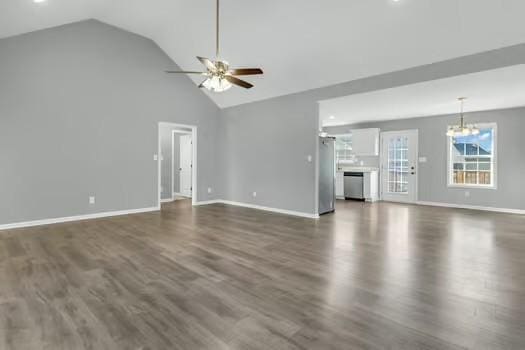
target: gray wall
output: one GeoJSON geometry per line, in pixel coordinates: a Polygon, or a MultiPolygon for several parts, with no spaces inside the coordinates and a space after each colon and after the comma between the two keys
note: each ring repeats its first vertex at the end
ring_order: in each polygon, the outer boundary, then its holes
{"type": "Polygon", "coordinates": [[[314,160],[317,146],[318,112],[316,104],[286,97],[253,103],[222,110],[220,141],[221,145],[222,186],[221,199],[307,213],[315,213],[315,163],[307,160],[309,154],[314,160]],[[257,192],[257,198],[252,196],[252,192],[257,192]]]}
{"type": "MultiPolygon", "coordinates": [[[[158,121],[171,122],[198,126],[198,174],[197,201],[204,201],[218,198],[308,213],[316,213],[316,161],[318,118],[318,101],[322,100],[525,63],[525,45],[519,45],[451,60],[230,108],[221,111],[185,76],[166,76],[164,69],[177,67],[152,41],[92,20],[0,40],[0,183],[0,224],[109,211],[157,206],[157,165],[152,156],[158,152],[158,121]],[[98,201],[93,207],[88,204],[89,195],[95,195],[98,201]],[[308,154],[314,156],[314,163],[307,162],[308,154]],[[255,190],[259,195],[255,198],[250,195],[255,190]],[[211,194],[206,193],[209,186],[213,189],[211,194]]],[[[499,182],[507,181],[500,172],[499,182]]],[[[519,201],[513,201],[513,206],[520,206],[519,201]]]]}
{"type": "MultiPolygon", "coordinates": [[[[525,108],[510,109],[470,113],[466,114],[466,120],[470,123],[497,122],[497,189],[457,188],[448,188],[447,183],[447,138],[445,134],[448,125],[457,124],[458,116],[454,115],[418,118],[340,126],[325,128],[328,133],[335,134],[344,133],[353,128],[379,128],[383,131],[389,131],[415,129],[419,130],[419,157],[427,157],[427,163],[419,163],[418,176],[418,200],[423,201],[494,207],[498,208],[525,209],[525,186],[523,186],[523,176],[525,169],[525,157],[523,153],[525,146],[525,139],[523,135],[525,128],[525,108]],[[466,191],[470,193],[469,197],[464,196],[466,191]]],[[[365,165],[379,166],[379,158],[365,157],[365,165]]]]}
{"type": "MultiPolygon", "coordinates": [[[[221,171],[222,192],[219,197],[224,199],[310,213],[316,213],[315,196],[316,188],[315,184],[316,170],[314,166],[305,162],[306,155],[315,153],[317,146],[318,112],[318,101],[449,77],[505,67],[525,63],[525,44],[519,45],[404,70],[294,94],[225,109],[221,111],[221,171]],[[261,195],[254,199],[250,194],[256,190],[261,195]]],[[[521,205],[514,198],[512,206],[521,205]]]]}
{"type": "Polygon", "coordinates": [[[152,207],[157,206],[157,165],[152,156],[158,152],[158,121],[173,122],[198,126],[199,169],[197,195],[199,201],[215,199],[207,193],[207,187],[216,188],[216,159],[218,119],[219,109],[185,76],[168,76],[163,70],[177,67],[152,41],[96,21],[92,20],[0,40],[0,224],[118,210],[152,207]],[[92,207],[88,203],[89,195],[95,195],[97,202],[92,207]]]}

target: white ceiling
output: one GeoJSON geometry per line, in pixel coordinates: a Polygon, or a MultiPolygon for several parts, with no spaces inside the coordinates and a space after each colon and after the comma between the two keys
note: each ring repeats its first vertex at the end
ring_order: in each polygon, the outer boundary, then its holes
{"type": "Polygon", "coordinates": [[[332,126],[365,122],[451,114],[459,112],[460,105],[456,98],[461,97],[469,98],[465,101],[465,112],[471,112],[525,106],[525,64],[510,67],[421,83],[333,99],[320,102],[320,116],[324,126],[332,126]],[[332,115],[336,119],[329,119],[332,115]]]}
{"type": "MultiPolygon", "coordinates": [[[[525,22],[521,17],[525,10],[525,0],[515,0],[390,0],[222,0],[222,19],[223,57],[235,66],[261,66],[265,71],[265,76],[248,79],[257,85],[251,90],[233,89],[225,93],[211,95],[219,106],[224,107],[334,84],[524,42],[525,22]]],[[[49,0],[43,4],[36,4],[31,0],[0,0],[0,38],[83,19],[94,18],[153,39],[184,69],[200,69],[194,55],[214,56],[214,0],[49,0]]]]}

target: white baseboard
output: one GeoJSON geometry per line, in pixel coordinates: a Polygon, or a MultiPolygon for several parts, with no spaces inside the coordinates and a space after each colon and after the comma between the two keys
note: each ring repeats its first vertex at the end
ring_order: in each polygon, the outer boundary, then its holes
{"type": "Polygon", "coordinates": [[[172,195],[174,197],[179,196],[183,196],[182,193],[177,192],[173,192],[172,195]]]}
{"type": "Polygon", "coordinates": [[[216,200],[209,204],[220,203],[229,205],[242,207],[266,211],[287,215],[307,218],[314,219],[319,219],[319,214],[313,214],[295,211],[281,209],[269,207],[262,206],[251,204],[239,202],[224,200],[216,200]]]}
{"type": "Polygon", "coordinates": [[[174,198],[172,197],[173,198],[161,199],[161,203],[166,203],[174,201],[174,198]]]}
{"type": "Polygon", "coordinates": [[[66,217],[47,219],[38,220],[8,224],[0,225],[0,230],[3,230],[19,228],[29,227],[45,225],[61,223],[84,220],[96,219],[101,218],[134,214],[157,211],[159,211],[161,207],[152,207],[148,208],[144,208],[127,210],[97,213],[93,214],[82,215],[66,217]]]}
{"type": "Polygon", "coordinates": [[[197,202],[192,206],[201,206],[215,204],[222,203],[222,201],[218,200],[210,200],[208,201],[203,201],[197,202]]]}
{"type": "Polygon", "coordinates": [[[502,208],[490,207],[470,205],[457,204],[437,202],[418,201],[414,204],[429,206],[433,206],[453,208],[466,209],[474,210],[487,211],[505,213],[525,215],[525,210],[516,209],[502,208]]]}

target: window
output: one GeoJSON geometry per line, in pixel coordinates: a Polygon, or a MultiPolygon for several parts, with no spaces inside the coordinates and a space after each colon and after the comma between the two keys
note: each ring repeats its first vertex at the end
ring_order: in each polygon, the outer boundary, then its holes
{"type": "Polygon", "coordinates": [[[338,164],[342,162],[349,161],[353,161],[354,157],[352,149],[352,134],[342,134],[340,135],[335,135],[336,139],[335,145],[336,155],[336,161],[338,164]]]}
{"type": "Polygon", "coordinates": [[[481,130],[478,135],[448,137],[449,151],[448,182],[450,186],[467,187],[496,188],[496,124],[482,124],[477,127],[481,130]]]}

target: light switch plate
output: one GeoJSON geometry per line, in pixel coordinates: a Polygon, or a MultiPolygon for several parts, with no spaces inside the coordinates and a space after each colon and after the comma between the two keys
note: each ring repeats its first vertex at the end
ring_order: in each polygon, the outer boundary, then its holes
{"type": "Polygon", "coordinates": [[[91,205],[95,204],[95,198],[94,196],[90,196],[89,199],[89,204],[91,204],[91,205]]]}
{"type": "Polygon", "coordinates": [[[311,163],[313,159],[312,156],[313,155],[308,155],[307,157],[307,161],[311,163]]]}
{"type": "Polygon", "coordinates": [[[153,156],[154,161],[157,161],[158,160],[158,156],[159,155],[155,154],[153,156]]]}
{"type": "Polygon", "coordinates": [[[252,195],[253,197],[257,197],[257,192],[253,192],[252,195]]]}
{"type": "Polygon", "coordinates": [[[426,163],[427,161],[427,157],[419,157],[419,163],[426,163]]]}
{"type": "Polygon", "coordinates": [[[212,193],[212,189],[210,186],[208,189],[208,193],[212,193]]]}

